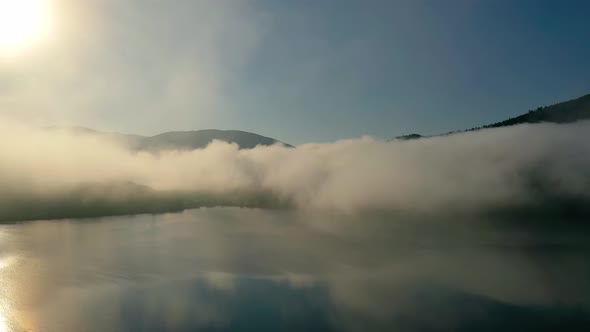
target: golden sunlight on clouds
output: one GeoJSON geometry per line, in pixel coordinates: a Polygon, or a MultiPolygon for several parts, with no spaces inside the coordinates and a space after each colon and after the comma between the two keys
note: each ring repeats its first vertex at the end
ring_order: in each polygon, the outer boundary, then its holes
{"type": "Polygon", "coordinates": [[[0,332],[9,332],[8,325],[5,318],[3,317],[1,313],[0,314],[0,332]]]}
{"type": "Polygon", "coordinates": [[[47,36],[50,32],[51,28],[51,0],[0,0],[0,55],[13,54],[31,45],[47,36]]]}

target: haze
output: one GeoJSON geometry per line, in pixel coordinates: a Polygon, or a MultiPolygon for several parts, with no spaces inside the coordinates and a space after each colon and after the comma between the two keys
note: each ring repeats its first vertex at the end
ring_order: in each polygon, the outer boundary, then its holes
{"type": "Polygon", "coordinates": [[[590,53],[590,1],[403,0],[335,1],[215,0],[0,0],[0,332],[213,332],[280,331],[341,332],[590,331],[590,53]]]}

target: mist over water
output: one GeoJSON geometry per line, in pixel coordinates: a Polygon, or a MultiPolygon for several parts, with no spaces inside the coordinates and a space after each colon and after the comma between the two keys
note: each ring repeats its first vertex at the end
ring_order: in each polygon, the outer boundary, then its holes
{"type": "Polygon", "coordinates": [[[122,142],[104,136],[75,134],[71,132],[35,129],[15,125],[3,126],[0,131],[0,184],[0,220],[6,221],[164,212],[204,206],[288,207],[300,210],[355,214],[373,211],[403,214],[436,215],[514,213],[542,215],[561,215],[566,212],[577,216],[587,216],[590,189],[590,122],[581,122],[567,125],[542,124],[526,125],[407,141],[385,141],[367,137],[324,144],[308,144],[293,148],[281,146],[261,146],[247,150],[240,150],[237,145],[215,141],[206,148],[190,151],[164,151],[153,153],[130,150],[122,142]]]}
{"type": "Polygon", "coordinates": [[[427,330],[488,331],[514,329],[522,331],[562,327],[582,331],[590,322],[590,265],[586,262],[590,250],[587,233],[563,229],[551,232],[523,231],[500,227],[483,219],[449,220],[442,218],[409,220],[361,216],[337,217],[330,215],[260,209],[216,208],[153,216],[146,215],[83,220],[39,221],[0,227],[0,320],[16,331],[243,331],[306,330],[310,331],[427,330]]]}
{"type": "Polygon", "coordinates": [[[359,1],[117,0],[0,0],[0,332],[448,332],[590,332],[590,44],[588,40],[590,2],[454,1],[359,1]],[[415,133],[442,133],[483,123],[482,127],[425,137],[415,133]]]}
{"type": "Polygon", "coordinates": [[[585,331],[590,324],[590,277],[588,225],[590,193],[590,122],[567,125],[528,125],[408,141],[387,141],[365,138],[287,148],[279,145],[240,150],[237,145],[215,141],[206,148],[192,151],[139,152],[111,137],[11,126],[0,129],[0,219],[8,224],[0,225],[0,331],[330,331],[447,331],[552,330],[585,331]],[[97,216],[149,213],[132,216],[13,223],[19,220],[97,216]],[[243,206],[251,208],[205,208],[165,214],[157,213],[209,206],[243,206]]]}

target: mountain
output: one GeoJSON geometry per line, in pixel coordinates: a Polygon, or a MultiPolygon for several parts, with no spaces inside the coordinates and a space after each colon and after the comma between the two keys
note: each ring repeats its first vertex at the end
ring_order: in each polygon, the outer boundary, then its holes
{"type": "Polygon", "coordinates": [[[569,123],[590,118],[590,93],[579,98],[544,107],[539,107],[535,110],[531,110],[524,114],[499,122],[474,128],[470,130],[475,130],[483,128],[493,128],[502,127],[526,123],[539,123],[543,122],[558,123],[569,123]]]}
{"type": "Polygon", "coordinates": [[[211,129],[207,130],[189,131],[168,132],[140,140],[138,148],[141,150],[165,150],[169,149],[190,150],[204,148],[214,140],[219,140],[231,143],[236,143],[242,149],[252,149],[259,145],[265,146],[279,144],[289,145],[275,139],[248,132],[235,130],[216,130],[211,129]]]}
{"type": "MultiPolygon", "coordinates": [[[[582,97],[548,106],[540,107],[536,109],[512,118],[502,121],[469,129],[447,133],[448,134],[492,128],[504,127],[509,126],[527,123],[540,123],[544,122],[555,123],[569,123],[583,120],[590,119],[590,94],[587,94],[582,97]]],[[[416,139],[429,136],[424,136],[417,134],[411,134],[409,135],[397,136],[396,139],[405,140],[416,139]]]]}
{"type": "Polygon", "coordinates": [[[236,130],[216,130],[212,129],[191,131],[179,131],[167,132],[153,136],[145,136],[117,133],[102,132],[84,127],[50,127],[49,130],[63,130],[78,135],[90,135],[101,136],[121,143],[133,150],[155,152],[167,150],[191,150],[204,148],[214,140],[218,140],[230,143],[236,143],[242,149],[252,149],[259,145],[264,146],[268,146],[276,144],[280,144],[289,147],[293,146],[275,139],[248,132],[236,130]]]}

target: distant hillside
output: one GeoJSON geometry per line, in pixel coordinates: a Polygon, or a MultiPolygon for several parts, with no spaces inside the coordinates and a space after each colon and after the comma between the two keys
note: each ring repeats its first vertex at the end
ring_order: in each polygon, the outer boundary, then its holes
{"type": "MultiPolygon", "coordinates": [[[[524,114],[502,121],[474,128],[447,133],[450,134],[461,132],[481,130],[482,129],[503,127],[527,123],[540,123],[544,122],[555,123],[569,123],[587,119],[590,119],[590,93],[579,98],[544,107],[539,107],[535,110],[531,110],[524,114]]],[[[408,134],[410,135],[397,136],[396,139],[407,140],[429,137],[416,134],[408,134]]]]}
{"type": "Polygon", "coordinates": [[[403,140],[409,140],[421,138],[423,137],[422,135],[413,133],[414,134],[410,134],[399,136],[397,136],[396,139],[403,140]]]}
{"type": "Polygon", "coordinates": [[[484,128],[493,128],[509,126],[526,123],[539,123],[543,122],[558,123],[570,123],[586,119],[590,119],[590,93],[579,98],[544,107],[539,107],[535,110],[531,110],[524,114],[499,122],[470,129],[471,130],[476,130],[484,128]]]}
{"type": "Polygon", "coordinates": [[[142,150],[162,150],[171,149],[190,150],[194,149],[205,148],[208,144],[214,140],[219,140],[231,143],[236,143],[241,149],[252,149],[259,145],[266,146],[279,143],[284,144],[278,140],[252,133],[235,130],[211,130],[186,131],[176,132],[168,132],[140,140],[138,148],[142,150]]]}
{"type": "Polygon", "coordinates": [[[266,146],[277,144],[282,144],[291,148],[292,146],[275,139],[248,132],[235,130],[214,130],[214,129],[190,131],[180,131],[168,132],[152,136],[145,136],[115,133],[110,133],[102,132],[87,128],[79,127],[51,127],[50,130],[63,130],[75,133],[75,134],[103,136],[121,143],[134,150],[138,150],[155,152],[166,150],[191,150],[204,148],[214,140],[218,140],[231,143],[235,143],[242,149],[252,149],[259,145],[266,146]]]}

